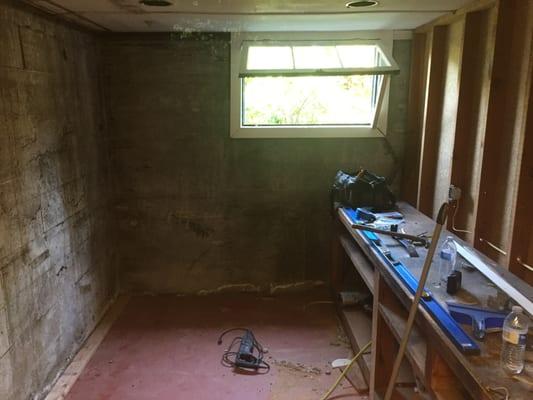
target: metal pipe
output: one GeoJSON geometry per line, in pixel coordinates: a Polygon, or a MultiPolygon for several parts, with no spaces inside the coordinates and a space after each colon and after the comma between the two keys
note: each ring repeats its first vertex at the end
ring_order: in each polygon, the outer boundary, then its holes
{"type": "Polygon", "coordinates": [[[516,259],[519,264],[523,267],[533,272],[533,266],[527,265],[529,264],[524,263],[520,257],[516,257],[518,258],[516,259]]]}
{"type": "Polygon", "coordinates": [[[489,241],[480,237],[479,240],[481,242],[485,243],[494,250],[501,254],[505,256],[507,256],[507,252],[502,249],[489,241]]]}
{"type": "Polygon", "coordinates": [[[445,224],[448,212],[448,204],[444,203],[441,207],[438,214],[436,224],[429,249],[427,253],[415,295],[410,310],[407,322],[396,358],[393,367],[384,400],[390,400],[393,392],[400,368],[401,364],[408,342],[409,338],[415,319],[416,314],[418,310],[419,303],[424,292],[424,288],[438,243],[441,232],[445,224]]]}

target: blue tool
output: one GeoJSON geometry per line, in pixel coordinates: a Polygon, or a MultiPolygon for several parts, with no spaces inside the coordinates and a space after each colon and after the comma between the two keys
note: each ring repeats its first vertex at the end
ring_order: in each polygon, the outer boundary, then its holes
{"type": "Polygon", "coordinates": [[[357,220],[364,221],[370,223],[375,222],[377,218],[376,217],[373,213],[363,208],[357,208],[355,211],[357,220]]]}
{"type": "Polygon", "coordinates": [[[455,303],[451,302],[447,302],[448,309],[453,318],[458,322],[462,324],[468,324],[472,325],[474,337],[480,340],[484,339],[486,335],[486,330],[489,329],[502,328],[507,314],[503,312],[490,310],[472,306],[455,303]]]}
{"type": "MultiPolygon", "coordinates": [[[[476,342],[472,339],[452,317],[433,297],[430,291],[425,289],[421,302],[422,306],[427,310],[459,350],[467,354],[480,354],[480,349],[476,342]]],[[[393,269],[408,288],[411,293],[415,293],[418,286],[418,281],[402,263],[398,263],[395,269],[393,269]]]]}
{"type": "MultiPolygon", "coordinates": [[[[443,330],[447,336],[460,351],[466,354],[480,354],[480,349],[476,342],[472,339],[452,317],[441,304],[435,301],[430,291],[424,289],[420,304],[423,306],[443,330]]],[[[405,266],[401,262],[393,260],[388,250],[384,249],[380,242],[379,238],[375,233],[362,230],[362,233],[377,251],[382,258],[398,276],[411,293],[415,293],[418,286],[418,281],[405,266]]],[[[345,209],[346,213],[353,224],[361,223],[356,218],[355,210],[345,209]]]]}

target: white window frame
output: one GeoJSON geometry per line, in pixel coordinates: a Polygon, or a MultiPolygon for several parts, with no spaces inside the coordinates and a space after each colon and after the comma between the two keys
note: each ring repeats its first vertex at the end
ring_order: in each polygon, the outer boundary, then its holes
{"type": "MultiPolygon", "coordinates": [[[[379,42],[380,46],[384,53],[388,55],[392,55],[393,31],[358,31],[356,32],[275,32],[261,33],[257,32],[249,33],[232,33],[231,44],[230,89],[230,134],[232,138],[256,138],[265,139],[270,138],[274,139],[285,138],[357,138],[380,137],[386,136],[390,83],[389,75],[383,75],[383,90],[380,91],[373,124],[369,126],[247,126],[241,126],[242,116],[242,91],[240,74],[243,57],[241,49],[244,41],[263,41],[267,40],[276,41],[310,40],[314,41],[337,40],[359,40],[366,42],[379,42]]],[[[394,67],[396,66],[391,56],[389,57],[394,67]]]]}

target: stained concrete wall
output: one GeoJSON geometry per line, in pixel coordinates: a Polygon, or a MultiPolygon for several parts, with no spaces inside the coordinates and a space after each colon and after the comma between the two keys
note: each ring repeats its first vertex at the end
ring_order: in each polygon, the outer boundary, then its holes
{"type": "Polygon", "coordinates": [[[92,36],[49,20],[13,2],[1,0],[0,5],[0,400],[21,400],[37,398],[67,363],[90,331],[115,292],[115,274],[112,267],[112,253],[108,225],[108,168],[105,133],[105,116],[99,82],[99,46],[92,36]]]}
{"type": "Polygon", "coordinates": [[[114,210],[118,223],[117,231],[122,287],[125,291],[154,292],[194,292],[204,289],[211,290],[223,285],[249,283],[255,285],[326,279],[329,259],[330,224],[328,190],[337,169],[353,170],[361,166],[397,180],[403,154],[410,48],[410,41],[395,42],[395,53],[403,72],[392,79],[389,140],[379,139],[238,140],[229,138],[229,34],[201,35],[120,35],[107,39],[104,51],[106,92],[110,130],[110,150],[114,183],[114,210]]]}

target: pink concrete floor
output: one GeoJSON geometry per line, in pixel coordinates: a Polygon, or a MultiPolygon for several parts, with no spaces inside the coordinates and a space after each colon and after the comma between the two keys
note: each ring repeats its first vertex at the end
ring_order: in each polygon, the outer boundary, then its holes
{"type": "MultiPolygon", "coordinates": [[[[310,301],[321,300],[317,295],[287,295],[279,297],[259,297],[255,295],[242,294],[201,297],[147,296],[132,298],[93,356],[68,395],[66,400],[178,400],[183,399],[206,400],[244,399],[271,400],[318,400],[338,376],[338,370],[330,371],[329,364],[333,359],[350,357],[352,353],[339,334],[339,324],[332,304],[318,304],[305,308],[310,301]],[[222,346],[217,345],[217,337],[222,330],[238,326],[250,327],[268,352],[266,360],[273,366],[268,374],[254,375],[238,373],[221,365],[220,360],[223,351],[234,335],[228,334],[222,346]]],[[[345,380],[330,399],[362,399],[345,380]]]]}

